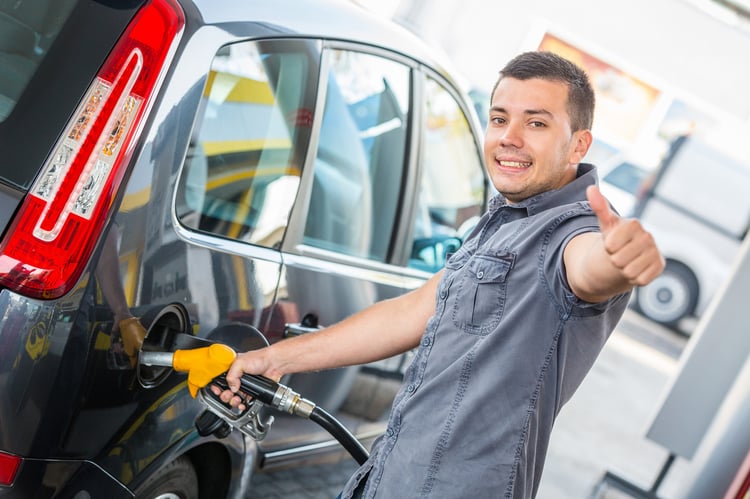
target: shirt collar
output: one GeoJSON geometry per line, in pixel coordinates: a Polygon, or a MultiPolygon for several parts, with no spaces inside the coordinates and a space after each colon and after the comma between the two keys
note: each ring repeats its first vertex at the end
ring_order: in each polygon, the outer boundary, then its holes
{"type": "Polygon", "coordinates": [[[594,185],[598,184],[598,179],[596,167],[591,164],[585,163],[578,164],[576,179],[559,189],[544,192],[517,203],[510,205],[500,193],[490,200],[489,209],[491,213],[505,206],[513,208],[526,209],[528,216],[541,212],[549,208],[586,200],[586,190],[589,185],[594,185]]]}

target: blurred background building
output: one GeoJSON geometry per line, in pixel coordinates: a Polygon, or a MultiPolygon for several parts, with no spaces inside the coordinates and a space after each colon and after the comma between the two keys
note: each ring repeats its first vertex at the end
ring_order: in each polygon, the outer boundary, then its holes
{"type": "Polygon", "coordinates": [[[750,142],[745,139],[750,129],[750,68],[744,54],[750,53],[750,2],[746,0],[634,0],[627,2],[576,0],[561,2],[554,0],[507,1],[471,0],[354,0],[359,4],[397,21],[444,51],[466,80],[469,89],[488,91],[492,86],[499,70],[508,60],[521,51],[543,48],[555,49],[580,62],[590,71],[597,87],[598,106],[594,132],[596,137],[613,149],[631,151],[641,157],[643,163],[656,162],[665,150],[665,144],[676,135],[688,132],[700,135],[730,156],[750,162],[750,142]]]}

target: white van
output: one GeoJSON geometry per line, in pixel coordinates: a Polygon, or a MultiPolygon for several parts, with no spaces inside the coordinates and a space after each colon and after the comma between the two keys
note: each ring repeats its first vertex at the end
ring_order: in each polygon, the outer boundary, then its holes
{"type": "Polygon", "coordinates": [[[659,247],[668,262],[663,274],[647,286],[636,290],[633,307],[648,318],[671,327],[677,327],[683,318],[702,315],[717,290],[727,278],[742,240],[747,233],[750,219],[750,165],[731,158],[695,137],[683,136],[675,141],[653,177],[648,180],[651,184],[636,205],[633,213],[653,234],[659,247]]]}
{"type": "Polygon", "coordinates": [[[653,172],[649,169],[633,161],[625,160],[622,156],[618,155],[603,165],[600,170],[601,179],[600,184],[601,191],[620,216],[627,217],[632,217],[638,200],[642,196],[645,184],[653,172]]]}

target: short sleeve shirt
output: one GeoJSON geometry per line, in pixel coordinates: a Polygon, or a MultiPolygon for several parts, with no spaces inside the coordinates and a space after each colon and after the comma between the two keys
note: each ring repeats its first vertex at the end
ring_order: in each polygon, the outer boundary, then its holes
{"type": "Polygon", "coordinates": [[[435,309],[393,405],[385,434],[374,443],[370,458],[349,481],[342,497],[349,497],[359,481],[367,474],[363,498],[528,498],[536,495],[554,419],[588,372],[627,305],[629,292],[596,305],[578,299],[568,287],[563,260],[564,247],[575,235],[599,230],[598,222],[586,200],[585,187],[596,183],[596,170],[590,165],[580,164],[577,179],[560,189],[543,193],[516,204],[507,204],[501,196],[491,200],[490,208],[456,254],[449,258],[437,292],[435,309]]]}

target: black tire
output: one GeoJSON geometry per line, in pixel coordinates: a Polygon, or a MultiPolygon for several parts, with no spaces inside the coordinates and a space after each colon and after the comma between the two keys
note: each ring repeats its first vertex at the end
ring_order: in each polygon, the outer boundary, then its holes
{"type": "Polygon", "coordinates": [[[636,290],[634,309],[651,320],[671,328],[676,328],[681,320],[694,314],[699,295],[699,288],[697,280],[691,270],[682,264],[672,261],[668,261],[662,274],[649,284],[636,290]]]}
{"type": "Polygon", "coordinates": [[[163,467],[146,480],[135,492],[136,499],[198,499],[198,479],[194,468],[189,459],[185,456],[181,456],[163,467]]]}

